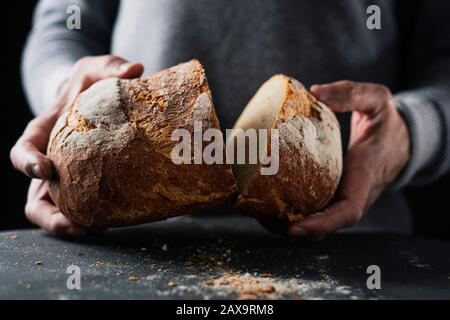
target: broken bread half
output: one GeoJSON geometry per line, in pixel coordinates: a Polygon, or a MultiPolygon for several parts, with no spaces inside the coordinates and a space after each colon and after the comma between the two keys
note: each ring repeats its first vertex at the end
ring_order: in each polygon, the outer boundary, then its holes
{"type": "MultiPolygon", "coordinates": [[[[339,124],[333,112],[304,88],[302,84],[295,79],[282,75],[276,75],[263,84],[245,108],[234,127],[234,132],[238,129],[269,129],[269,136],[263,148],[268,156],[271,151],[271,146],[274,142],[270,134],[274,129],[278,129],[278,172],[272,175],[261,175],[261,169],[264,165],[259,162],[255,164],[234,164],[233,168],[240,193],[234,209],[239,213],[265,220],[283,220],[287,222],[299,222],[306,216],[324,208],[333,197],[338,186],[342,171],[342,150],[339,124]]],[[[236,141],[236,137],[231,135],[227,142],[236,141]]]]}
{"type": "Polygon", "coordinates": [[[78,96],[70,111],[59,119],[51,135],[47,153],[55,167],[56,179],[50,183],[50,195],[63,214],[80,225],[90,227],[119,227],[160,220],[210,206],[235,194],[237,190],[231,167],[226,164],[207,165],[173,164],[170,152],[178,142],[171,139],[175,129],[185,129],[192,137],[195,123],[201,123],[203,132],[209,128],[220,129],[214,108],[211,93],[203,67],[196,59],[149,76],[130,80],[111,78],[97,82],[78,96]]]}

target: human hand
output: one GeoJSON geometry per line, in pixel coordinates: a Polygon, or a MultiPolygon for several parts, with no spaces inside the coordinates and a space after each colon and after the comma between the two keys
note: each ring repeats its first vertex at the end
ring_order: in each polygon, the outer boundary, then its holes
{"type": "Polygon", "coordinates": [[[84,234],[87,230],[67,219],[60,211],[51,200],[48,191],[48,180],[52,180],[53,174],[52,162],[46,157],[46,150],[51,131],[59,117],[71,107],[78,94],[90,87],[94,83],[105,78],[114,77],[127,79],[139,77],[143,71],[143,64],[131,63],[119,57],[108,55],[83,57],[75,63],[68,80],[63,86],[55,104],[31,121],[12,149],[10,155],[11,160],[15,168],[33,179],[30,184],[25,211],[28,220],[55,235],[66,235],[79,236],[84,234]]]}
{"type": "Polygon", "coordinates": [[[407,163],[410,157],[410,145],[408,128],[395,106],[393,97],[389,89],[383,85],[368,83],[356,83],[348,81],[340,81],[329,84],[311,86],[311,91],[317,98],[325,103],[335,112],[352,112],[351,129],[348,151],[344,160],[343,175],[333,203],[325,209],[306,217],[303,221],[290,225],[287,229],[287,235],[294,237],[304,237],[315,240],[323,239],[326,235],[346,227],[352,226],[360,220],[365,212],[375,201],[387,186],[393,182],[407,163]]]}

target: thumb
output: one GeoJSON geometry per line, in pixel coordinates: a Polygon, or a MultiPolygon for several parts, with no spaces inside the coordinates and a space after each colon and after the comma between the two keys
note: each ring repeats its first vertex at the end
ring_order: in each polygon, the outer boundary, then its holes
{"type": "Polygon", "coordinates": [[[50,133],[58,117],[57,109],[49,109],[31,121],[27,126],[24,132],[11,150],[10,156],[13,166],[18,170],[33,178],[42,179],[50,179],[52,176],[52,165],[50,160],[44,155],[50,133]]]}
{"type": "Polygon", "coordinates": [[[393,99],[389,89],[383,85],[372,83],[361,83],[349,81],[339,81],[328,84],[314,85],[309,89],[317,98],[325,103],[335,112],[349,112],[358,111],[370,115],[374,115],[378,113],[393,99]]]}
{"type": "Polygon", "coordinates": [[[116,76],[120,78],[127,79],[136,78],[142,75],[144,68],[142,64],[138,63],[124,62],[118,66],[118,73],[116,76]]]}

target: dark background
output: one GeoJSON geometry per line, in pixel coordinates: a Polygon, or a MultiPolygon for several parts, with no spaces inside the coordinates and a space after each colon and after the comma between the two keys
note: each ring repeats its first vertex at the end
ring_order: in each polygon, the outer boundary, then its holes
{"type": "MultiPolygon", "coordinates": [[[[14,170],[9,162],[9,151],[22,132],[27,123],[32,117],[25,99],[20,79],[20,63],[23,45],[30,27],[33,9],[36,1],[20,1],[20,8],[13,2],[7,1],[2,11],[6,17],[7,39],[6,48],[0,52],[7,57],[2,57],[7,66],[8,74],[3,76],[3,90],[8,90],[2,94],[8,97],[7,103],[2,105],[3,113],[2,121],[1,148],[0,154],[1,160],[1,176],[3,184],[2,199],[0,230],[23,228],[31,226],[26,220],[23,214],[29,179],[14,170]]],[[[405,190],[409,203],[414,212],[416,233],[424,235],[445,238],[450,238],[450,175],[427,187],[411,188],[405,190]]]]}

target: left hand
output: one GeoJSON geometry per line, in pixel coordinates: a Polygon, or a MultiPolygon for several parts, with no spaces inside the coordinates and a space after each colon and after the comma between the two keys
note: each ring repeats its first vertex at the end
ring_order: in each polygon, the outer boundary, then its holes
{"type": "Polygon", "coordinates": [[[311,91],[317,98],[325,103],[335,112],[352,112],[350,140],[347,154],[344,160],[343,175],[333,203],[323,210],[306,217],[303,221],[290,225],[287,230],[288,235],[294,237],[304,237],[315,240],[323,239],[326,235],[355,224],[361,219],[364,213],[375,201],[387,186],[393,182],[405,166],[410,158],[410,145],[408,128],[395,106],[393,96],[388,88],[382,85],[369,83],[356,83],[349,81],[341,81],[328,84],[311,86],[311,91]]]}
{"type": "Polygon", "coordinates": [[[55,104],[46,110],[30,122],[22,135],[11,150],[10,158],[15,168],[32,178],[29,189],[25,209],[25,214],[29,221],[43,228],[52,234],[59,236],[82,236],[91,231],[71,221],[63,215],[59,209],[53,202],[49,194],[49,180],[54,179],[53,164],[46,155],[46,150],[50,135],[56,121],[65,111],[69,110],[78,95],[96,82],[111,77],[118,77],[124,79],[138,78],[143,72],[143,65],[139,63],[130,63],[120,57],[109,55],[91,56],[82,58],[75,63],[69,78],[61,90],[55,104]]]}

